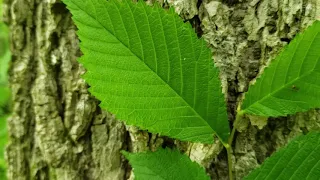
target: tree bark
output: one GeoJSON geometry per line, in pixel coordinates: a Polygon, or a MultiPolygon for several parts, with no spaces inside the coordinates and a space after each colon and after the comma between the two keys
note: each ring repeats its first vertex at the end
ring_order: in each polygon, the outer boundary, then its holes
{"type": "MultiPolygon", "coordinates": [[[[156,149],[161,146],[177,147],[204,167],[213,179],[228,179],[226,152],[218,141],[211,145],[182,142],[142,131],[114,119],[113,115],[99,108],[99,102],[88,93],[86,83],[80,77],[86,70],[76,61],[81,54],[75,28],[70,14],[63,3],[58,0],[4,0],[4,18],[10,29],[12,60],[10,71],[10,85],[12,89],[13,111],[8,121],[9,141],[6,151],[6,157],[8,164],[7,177],[11,180],[45,179],[72,180],[114,180],[133,179],[132,169],[121,155],[120,150],[136,152],[156,149]]],[[[199,36],[203,36],[212,49],[214,59],[221,72],[221,78],[226,99],[231,127],[235,116],[235,110],[249,84],[277,54],[296,34],[304,29],[316,19],[320,19],[320,0],[230,0],[226,1],[194,0],[169,0],[161,3],[175,7],[182,18],[191,22],[199,36]]],[[[294,137],[312,130],[320,130],[320,111],[312,110],[306,113],[299,113],[294,116],[272,119],[258,118],[244,119],[236,134],[233,146],[234,174],[236,179],[240,179],[260,164],[270,155],[294,137]]]]}

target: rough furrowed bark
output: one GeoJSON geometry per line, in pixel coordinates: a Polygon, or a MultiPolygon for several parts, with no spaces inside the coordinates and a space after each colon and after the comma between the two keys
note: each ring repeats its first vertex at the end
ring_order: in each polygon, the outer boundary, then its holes
{"type": "Polygon", "coordinates": [[[111,115],[102,112],[97,105],[97,101],[88,94],[86,83],[79,77],[85,70],[77,63],[77,58],[81,55],[78,46],[79,42],[76,35],[76,29],[71,20],[71,16],[62,3],[55,1],[14,0],[5,2],[5,19],[11,30],[11,35],[13,56],[10,72],[10,80],[13,91],[13,113],[8,122],[10,141],[7,148],[8,174],[9,179],[115,179],[123,179],[125,175],[125,164],[118,150],[125,148],[126,138],[126,133],[124,125],[114,120],[111,115]]]}
{"type": "MultiPolygon", "coordinates": [[[[199,15],[203,32],[203,36],[211,46],[214,54],[214,59],[221,71],[221,77],[227,99],[230,120],[234,120],[236,108],[241,99],[244,92],[246,92],[249,84],[277,54],[297,33],[302,31],[315,20],[320,18],[320,3],[316,0],[306,0],[290,1],[282,0],[222,1],[215,1],[203,0],[199,9],[199,15]]],[[[313,130],[320,130],[320,113],[318,110],[312,110],[307,113],[301,113],[295,116],[273,119],[260,118],[242,119],[241,126],[237,129],[242,133],[237,133],[233,144],[234,154],[234,171],[236,179],[240,179],[261,163],[280,147],[284,146],[289,140],[298,135],[313,130]]],[[[214,163],[217,168],[214,177],[221,179],[226,179],[224,163],[220,159],[218,163],[214,163]]]]}
{"type": "MultiPolygon", "coordinates": [[[[213,179],[228,179],[226,155],[222,145],[217,141],[212,145],[182,142],[142,131],[134,127],[127,127],[111,115],[98,107],[99,102],[88,93],[86,84],[80,77],[85,71],[77,61],[80,55],[79,42],[70,14],[63,4],[57,0],[4,0],[4,19],[8,24],[11,31],[11,48],[13,56],[10,71],[10,83],[13,90],[13,114],[8,120],[8,128],[10,140],[6,150],[6,158],[8,162],[8,179],[22,179],[101,180],[133,179],[134,177],[126,160],[120,155],[120,150],[127,150],[137,152],[156,149],[162,146],[177,147],[206,168],[213,179]]],[[[215,61],[221,70],[221,77],[228,104],[229,117],[232,125],[235,114],[235,109],[243,94],[247,89],[250,81],[256,77],[285,44],[314,20],[320,18],[320,3],[316,0],[306,0],[288,1],[284,0],[224,1],[168,0],[163,7],[174,6],[182,18],[191,22],[198,34],[204,37],[212,49],[215,61]]],[[[243,119],[234,142],[234,174],[238,180],[264,161],[263,160],[280,147],[284,145],[292,138],[304,132],[320,129],[320,112],[316,110],[287,118],[271,119],[243,119]]]]}

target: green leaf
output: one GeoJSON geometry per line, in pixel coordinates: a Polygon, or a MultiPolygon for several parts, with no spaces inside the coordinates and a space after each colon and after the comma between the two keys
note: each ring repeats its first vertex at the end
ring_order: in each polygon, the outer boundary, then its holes
{"type": "Polygon", "coordinates": [[[0,116],[2,116],[5,112],[4,107],[8,105],[10,97],[10,90],[8,87],[7,76],[9,64],[10,58],[11,60],[11,55],[9,49],[8,30],[7,26],[4,23],[0,22],[0,116]]]}
{"type": "Polygon", "coordinates": [[[5,147],[7,143],[7,133],[6,122],[7,116],[0,116],[0,162],[0,167],[4,164],[2,163],[1,162],[2,161],[4,161],[4,153],[5,147]]]}
{"type": "Polygon", "coordinates": [[[193,162],[185,155],[176,150],[172,150],[167,148],[168,149],[160,149],[155,152],[151,152],[135,153],[135,154],[122,151],[122,152],[129,161],[133,168],[134,174],[136,180],[208,180],[210,179],[203,168],[199,166],[196,162],[193,162]]]}
{"type": "Polygon", "coordinates": [[[5,148],[8,140],[7,139],[7,135],[6,122],[7,116],[4,116],[0,115],[0,179],[3,180],[7,179],[6,176],[6,165],[4,155],[5,148]]]}
{"type": "Polygon", "coordinates": [[[184,24],[179,16],[175,14],[173,9],[166,11],[157,5],[153,7],[148,6],[143,2],[134,3],[128,0],[119,1],[115,0],[63,0],[73,15],[73,19],[79,30],[78,34],[81,41],[81,48],[83,55],[80,61],[87,70],[84,78],[90,86],[90,92],[101,101],[100,106],[116,115],[118,119],[124,120],[130,125],[135,125],[154,133],[158,133],[185,141],[213,143],[213,134],[216,133],[222,141],[226,142],[229,134],[229,128],[224,97],[222,93],[218,70],[214,66],[211,56],[211,52],[203,39],[199,40],[189,24],[184,24]]]}
{"type": "Polygon", "coordinates": [[[260,168],[256,169],[247,176],[244,180],[274,180],[278,179],[289,180],[289,179],[294,180],[312,180],[319,179],[320,175],[320,133],[310,132],[309,134],[297,137],[289,143],[287,147],[281,149],[265,161],[260,168]]]}
{"type": "Polygon", "coordinates": [[[4,116],[7,112],[8,114],[6,107],[8,106],[10,98],[10,90],[9,88],[5,86],[0,84],[0,117],[4,116]]]}
{"type": "Polygon", "coordinates": [[[276,59],[271,62],[270,66],[265,69],[264,72],[254,85],[250,86],[249,91],[246,93],[244,101],[242,105],[242,112],[262,116],[284,116],[298,112],[306,111],[312,108],[320,107],[320,44],[320,22],[316,21],[311,27],[307,28],[304,33],[297,35],[291,43],[278,55],[276,59]]]}
{"type": "Polygon", "coordinates": [[[7,78],[9,63],[11,59],[11,54],[9,48],[9,34],[7,26],[4,23],[0,22],[0,85],[6,83],[7,83],[7,78]]]}
{"type": "Polygon", "coordinates": [[[3,107],[7,105],[10,99],[10,89],[7,87],[0,84],[0,111],[1,111],[3,107]]]}
{"type": "Polygon", "coordinates": [[[2,167],[0,167],[0,179],[2,180],[6,180],[7,179],[6,176],[6,168],[2,167]]]}

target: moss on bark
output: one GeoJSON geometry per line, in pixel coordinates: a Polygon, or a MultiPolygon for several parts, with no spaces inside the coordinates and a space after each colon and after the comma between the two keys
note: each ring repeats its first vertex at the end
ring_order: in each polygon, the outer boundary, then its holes
{"type": "MultiPolygon", "coordinates": [[[[4,19],[8,24],[11,31],[11,48],[13,57],[10,72],[10,85],[13,90],[13,113],[8,121],[8,128],[10,141],[6,150],[6,156],[8,163],[8,178],[16,180],[32,179],[101,180],[111,180],[133,178],[130,167],[121,155],[119,150],[128,150],[134,152],[153,150],[161,146],[177,147],[206,168],[213,179],[228,179],[226,153],[218,141],[212,145],[181,142],[142,131],[134,127],[126,127],[122,122],[115,120],[113,115],[103,111],[98,106],[98,102],[88,93],[86,84],[80,77],[85,71],[76,60],[81,54],[75,28],[69,12],[59,0],[4,0],[4,19]]],[[[314,20],[320,18],[320,3],[316,0],[299,0],[295,1],[279,0],[245,0],[231,1],[187,0],[171,1],[161,1],[165,7],[169,5],[175,6],[177,12],[194,26],[199,35],[203,36],[212,49],[215,62],[221,70],[221,77],[228,107],[230,123],[234,120],[235,110],[250,82],[263,71],[263,67],[299,32],[314,20]]],[[[245,118],[235,137],[234,148],[234,173],[236,178],[240,179],[290,139],[304,132],[320,129],[320,113],[316,109],[287,118],[269,119],[265,125],[265,119],[245,118]]]]}

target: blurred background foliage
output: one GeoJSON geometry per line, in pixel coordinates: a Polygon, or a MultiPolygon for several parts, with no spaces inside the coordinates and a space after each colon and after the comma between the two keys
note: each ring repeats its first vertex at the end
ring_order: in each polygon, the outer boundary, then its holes
{"type": "Polygon", "coordinates": [[[7,140],[6,120],[10,113],[10,90],[8,86],[8,69],[11,56],[9,49],[9,41],[8,30],[7,26],[3,23],[2,18],[2,0],[0,0],[0,55],[0,180],[5,180],[6,178],[6,165],[4,157],[4,152],[6,144],[8,139],[7,140]]]}

